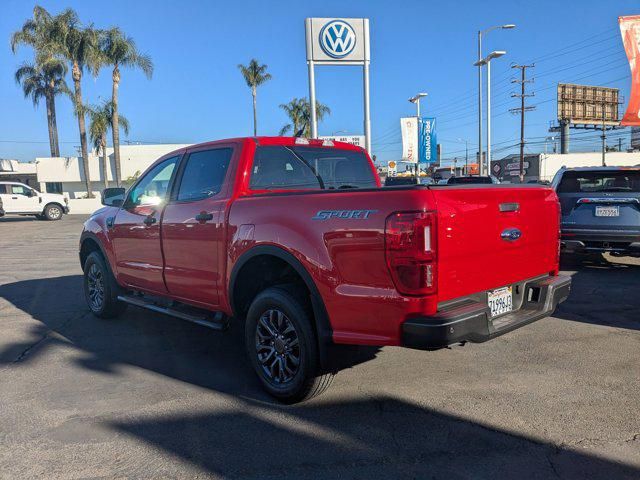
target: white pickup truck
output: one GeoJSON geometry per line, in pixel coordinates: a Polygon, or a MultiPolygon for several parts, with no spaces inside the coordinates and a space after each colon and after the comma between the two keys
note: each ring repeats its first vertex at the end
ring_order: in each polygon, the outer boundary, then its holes
{"type": "Polygon", "coordinates": [[[3,210],[5,215],[33,215],[40,219],[53,220],[58,220],[62,218],[63,214],[69,213],[68,200],[63,194],[41,193],[29,186],[18,182],[0,181],[0,205],[2,205],[0,212],[3,210]]]}

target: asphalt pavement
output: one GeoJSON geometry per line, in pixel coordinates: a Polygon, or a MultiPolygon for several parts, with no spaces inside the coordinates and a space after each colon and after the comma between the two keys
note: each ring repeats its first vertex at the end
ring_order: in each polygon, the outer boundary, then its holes
{"type": "Polygon", "coordinates": [[[572,294],[554,315],[487,343],[431,352],[390,347],[355,349],[327,392],[310,402],[290,407],[280,406],[262,391],[243,353],[241,327],[223,333],[131,307],[117,320],[98,320],[89,314],[84,302],[77,248],[83,217],[71,215],[55,223],[26,218],[0,218],[0,478],[289,478],[293,479],[318,478],[640,478],[640,260],[610,259],[563,265],[574,281],[572,294]]]}

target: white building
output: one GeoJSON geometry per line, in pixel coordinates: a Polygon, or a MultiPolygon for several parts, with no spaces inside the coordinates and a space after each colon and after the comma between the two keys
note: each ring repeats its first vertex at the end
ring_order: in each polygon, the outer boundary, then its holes
{"type": "MultiPolygon", "coordinates": [[[[38,184],[32,185],[44,192],[65,194],[70,200],[69,204],[71,213],[88,214],[100,208],[100,193],[105,187],[105,179],[103,178],[102,157],[92,152],[89,155],[89,170],[91,185],[95,198],[91,199],[86,198],[85,174],[83,168],[81,157],[40,157],[36,159],[34,166],[38,184]]],[[[156,160],[166,154],[185,147],[190,144],[159,144],[155,145],[120,145],[120,159],[123,181],[128,178],[135,177],[143,172],[156,160]]],[[[113,148],[107,148],[107,157],[108,161],[107,178],[110,187],[115,186],[115,168],[113,154],[113,148]]]]}
{"type": "MultiPolygon", "coordinates": [[[[584,153],[554,154],[540,154],[540,180],[552,180],[558,170],[564,166],[569,168],[571,167],[602,166],[602,152],[586,152],[584,153]]],[[[605,158],[607,166],[640,166],[640,152],[607,152],[605,158]]]]}
{"type": "Polygon", "coordinates": [[[23,162],[19,162],[16,160],[0,159],[0,180],[20,182],[38,189],[38,185],[36,177],[36,164],[33,162],[27,163],[23,162]]]}

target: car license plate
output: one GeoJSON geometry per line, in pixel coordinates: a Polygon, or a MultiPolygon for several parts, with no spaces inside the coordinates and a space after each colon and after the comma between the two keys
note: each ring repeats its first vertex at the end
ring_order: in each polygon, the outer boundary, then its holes
{"type": "Polygon", "coordinates": [[[488,305],[490,309],[492,318],[511,312],[513,308],[512,291],[512,287],[510,286],[488,292],[488,305]]]}
{"type": "Polygon", "coordinates": [[[619,215],[619,207],[617,206],[596,206],[595,212],[595,216],[602,217],[618,217],[619,215]]]}

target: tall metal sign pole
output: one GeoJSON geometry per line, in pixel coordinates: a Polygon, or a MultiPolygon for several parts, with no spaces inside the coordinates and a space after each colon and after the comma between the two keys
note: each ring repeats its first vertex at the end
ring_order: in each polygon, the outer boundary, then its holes
{"type": "Polygon", "coordinates": [[[318,137],[315,82],[315,65],[363,66],[363,93],[365,148],[371,155],[371,134],[369,80],[370,52],[369,35],[369,20],[362,18],[357,19],[349,18],[306,18],[305,23],[307,60],[309,72],[309,96],[311,111],[311,134],[314,139],[318,137]]]}

